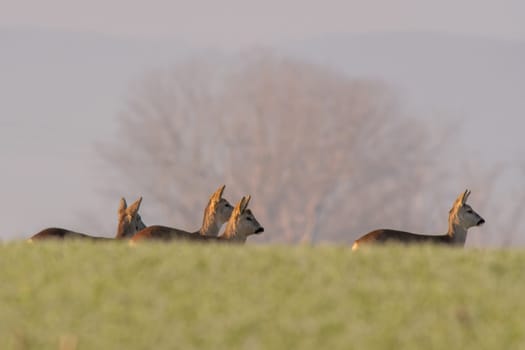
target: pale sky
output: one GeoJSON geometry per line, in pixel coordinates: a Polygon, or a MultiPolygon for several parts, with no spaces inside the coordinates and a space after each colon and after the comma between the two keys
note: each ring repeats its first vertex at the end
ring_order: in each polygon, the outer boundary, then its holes
{"type": "Polygon", "coordinates": [[[98,0],[82,1],[60,0],[32,1],[0,1],[0,26],[39,27],[95,32],[129,38],[160,39],[176,39],[197,47],[237,48],[244,45],[257,45],[296,40],[329,33],[344,32],[432,31],[483,36],[504,39],[525,40],[525,0],[450,0],[434,1],[412,0],[370,0],[366,1],[342,0],[313,1],[309,0],[272,0],[260,1],[238,0],[204,1],[200,0],[186,1],[162,1],[98,0]]]}
{"type": "MultiPolygon", "coordinates": [[[[98,234],[114,234],[118,198],[105,198],[98,190],[108,188],[108,179],[97,171],[100,166],[93,144],[114,136],[117,115],[124,105],[130,83],[182,52],[210,48],[235,51],[255,45],[288,48],[300,41],[314,39],[317,44],[333,34],[412,32],[431,32],[482,37],[525,42],[525,0],[317,0],[270,0],[260,1],[238,0],[193,1],[161,0],[142,1],[124,0],[0,0],[0,97],[0,157],[4,166],[0,184],[2,223],[0,238],[26,237],[47,226],[58,226],[88,232],[106,228],[98,234]],[[20,35],[18,31],[43,34],[37,37],[20,35]]],[[[523,50],[510,51],[493,62],[489,59],[486,70],[477,68],[458,77],[444,74],[441,83],[453,82],[452,97],[444,91],[429,89],[439,84],[397,62],[384,50],[377,56],[373,50],[349,65],[362,74],[367,61],[382,56],[377,73],[388,72],[403,77],[417,76],[408,87],[420,92],[415,99],[424,110],[434,111],[435,106],[422,97],[443,94],[442,99],[450,105],[438,104],[438,111],[451,111],[475,123],[467,131],[486,129],[508,143],[513,152],[522,146],[515,145],[521,127],[516,125],[525,110],[523,82],[525,74],[520,61],[523,50]],[[492,124],[483,125],[477,111],[488,111],[492,124]],[[485,72],[491,72],[492,84],[484,84],[485,72]]],[[[167,222],[152,222],[153,213],[146,197],[141,210],[146,224],[167,224],[167,222]]],[[[478,57],[467,56],[467,61],[453,60],[462,73],[478,57]]],[[[123,194],[131,202],[141,194],[138,189],[131,188],[123,194]]],[[[490,145],[490,139],[469,139],[469,143],[490,145]]],[[[326,53],[326,57],[347,61],[340,53],[326,53]]],[[[439,54],[430,59],[436,67],[442,64],[439,54]]],[[[309,52],[325,54],[315,44],[309,52]]],[[[471,132],[470,138],[479,136],[471,132]]]]}

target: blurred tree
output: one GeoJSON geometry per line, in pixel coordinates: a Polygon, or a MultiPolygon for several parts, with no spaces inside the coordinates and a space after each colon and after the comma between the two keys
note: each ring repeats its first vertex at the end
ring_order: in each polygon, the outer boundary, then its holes
{"type": "Polygon", "coordinates": [[[223,182],[227,184],[225,195],[233,203],[246,193],[253,196],[251,207],[266,231],[258,240],[289,242],[351,241],[361,234],[379,226],[420,229],[431,227],[434,222],[428,222],[428,209],[444,187],[446,170],[439,170],[437,162],[444,147],[443,134],[425,126],[422,121],[405,116],[392,91],[382,82],[351,79],[322,67],[265,54],[242,55],[227,63],[220,64],[205,60],[196,60],[178,65],[172,70],[150,74],[134,89],[121,116],[116,142],[104,144],[103,155],[113,169],[142,191],[145,198],[143,210],[157,213],[154,223],[175,225],[187,229],[198,227],[208,195],[223,182]]]}

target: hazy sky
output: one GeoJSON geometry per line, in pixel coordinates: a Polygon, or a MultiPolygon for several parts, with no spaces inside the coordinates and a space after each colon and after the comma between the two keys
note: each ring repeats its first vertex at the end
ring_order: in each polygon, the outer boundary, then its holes
{"type": "Polygon", "coordinates": [[[433,31],[511,39],[525,39],[525,0],[447,0],[433,1],[411,0],[369,0],[365,1],[345,0],[270,0],[260,1],[238,0],[204,1],[200,0],[186,1],[161,1],[99,0],[81,1],[59,0],[33,1],[9,1],[1,0],[0,24],[4,26],[55,28],[82,31],[91,31],[133,38],[163,38],[178,39],[194,46],[214,46],[233,48],[246,44],[264,44],[279,41],[295,40],[334,32],[405,31],[433,31]]]}
{"type": "MultiPolygon", "coordinates": [[[[109,187],[106,178],[98,174],[97,156],[93,144],[114,135],[117,115],[124,105],[126,92],[132,82],[150,69],[154,69],[180,52],[189,54],[190,49],[215,48],[231,50],[243,49],[252,45],[271,45],[288,48],[299,41],[325,37],[334,34],[412,32],[431,32],[484,37],[525,42],[525,0],[324,0],[264,0],[166,1],[100,0],[81,1],[61,0],[0,0],[0,34],[16,29],[0,38],[0,156],[3,166],[0,184],[2,222],[0,239],[10,237],[26,237],[37,230],[54,225],[90,232],[102,226],[107,229],[98,233],[109,235],[114,231],[118,198],[108,199],[96,190],[109,187]],[[24,37],[18,30],[32,34],[24,37]],[[50,32],[41,29],[57,29],[50,32]]],[[[504,64],[517,57],[511,50],[508,59],[486,65],[496,78],[489,84],[484,84],[485,73],[462,79],[470,83],[464,91],[479,91],[478,86],[490,89],[489,93],[479,96],[491,96],[499,118],[515,121],[525,109],[522,84],[525,74],[520,62],[509,65],[504,64]],[[494,82],[504,85],[507,90],[498,90],[494,82]],[[514,104],[504,103],[507,96],[514,104]],[[511,108],[507,114],[504,106],[511,108]]],[[[465,94],[458,93],[454,97],[467,107],[457,115],[475,114],[471,101],[486,102],[487,98],[464,99],[465,94]]],[[[121,194],[132,201],[140,194],[136,188],[121,194]]],[[[458,85],[459,78],[443,74],[443,80],[458,85]]],[[[143,216],[149,225],[147,208],[147,197],[143,203],[143,216]]],[[[432,62],[439,67],[441,55],[435,55],[432,62]]],[[[505,131],[499,137],[515,142],[505,131]]],[[[362,72],[364,65],[354,64],[354,68],[362,72]]],[[[422,89],[421,95],[430,95],[430,91],[422,89]]],[[[390,51],[382,56],[391,61],[390,51]]],[[[325,53],[316,46],[308,49],[325,53]]],[[[509,126],[518,133],[522,128],[509,126]]],[[[370,54],[363,60],[378,57],[370,54]]],[[[462,66],[471,66],[470,59],[462,66]]],[[[435,85],[435,81],[429,81],[427,86],[435,85]]],[[[425,108],[431,108],[420,99],[425,108]]]]}

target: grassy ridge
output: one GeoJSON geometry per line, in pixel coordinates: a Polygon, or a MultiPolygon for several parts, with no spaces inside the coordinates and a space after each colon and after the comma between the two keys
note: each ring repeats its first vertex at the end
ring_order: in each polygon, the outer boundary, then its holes
{"type": "Polygon", "coordinates": [[[148,244],[132,248],[124,244],[72,242],[66,244],[52,243],[31,245],[20,243],[0,244],[0,349],[58,349],[60,340],[78,341],[77,349],[343,349],[507,349],[525,347],[525,276],[525,251],[482,251],[424,247],[396,247],[372,249],[351,253],[348,247],[210,246],[148,244]]]}

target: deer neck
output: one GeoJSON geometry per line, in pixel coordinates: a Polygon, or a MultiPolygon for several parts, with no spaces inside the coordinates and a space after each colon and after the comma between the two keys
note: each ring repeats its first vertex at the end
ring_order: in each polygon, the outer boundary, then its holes
{"type": "Polygon", "coordinates": [[[452,214],[449,218],[449,228],[447,234],[450,238],[453,244],[462,246],[465,244],[467,236],[467,229],[460,225],[457,221],[457,216],[452,214]]]}
{"type": "Polygon", "coordinates": [[[220,228],[220,227],[216,221],[217,220],[204,220],[201,229],[200,228],[199,233],[200,235],[211,236],[218,236],[220,228]]]}
{"type": "Polygon", "coordinates": [[[221,226],[218,222],[216,208],[209,204],[206,208],[204,212],[203,220],[202,225],[199,231],[199,235],[214,236],[218,236],[219,231],[221,226]]]}
{"type": "Polygon", "coordinates": [[[226,227],[226,228],[221,238],[228,241],[232,242],[241,243],[245,243],[246,239],[247,239],[246,235],[239,232],[238,233],[238,228],[236,224],[229,223],[231,224],[226,227]]]}

